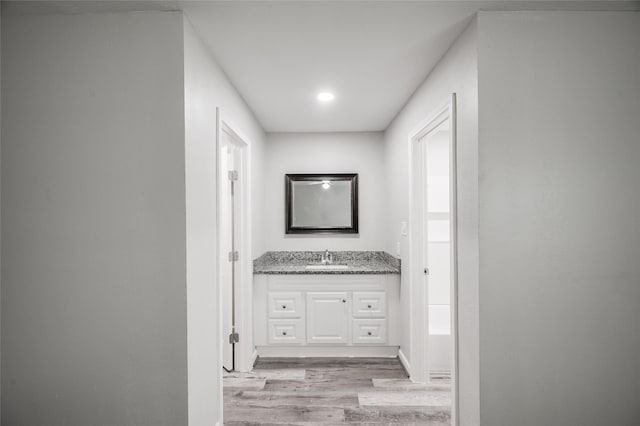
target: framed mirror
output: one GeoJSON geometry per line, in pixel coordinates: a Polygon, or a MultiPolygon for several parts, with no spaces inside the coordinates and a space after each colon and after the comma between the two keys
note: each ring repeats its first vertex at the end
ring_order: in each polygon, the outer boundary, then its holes
{"type": "Polygon", "coordinates": [[[285,188],[286,234],[358,234],[358,174],[285,174],[285,188]]]}

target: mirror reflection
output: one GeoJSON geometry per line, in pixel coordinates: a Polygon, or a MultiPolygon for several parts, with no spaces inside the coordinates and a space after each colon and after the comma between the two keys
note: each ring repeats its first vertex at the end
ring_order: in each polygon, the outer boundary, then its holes
{"type": "Polygon", "coordinates": [[[351,218],[350,203],[351,193],[350,182],[344,181],[302,181],[293,183],[292,192],[293,214],[292,221],[293,227],[301,227],[318,226],[322,227],[341,226],[351,226],[351,218]]]}

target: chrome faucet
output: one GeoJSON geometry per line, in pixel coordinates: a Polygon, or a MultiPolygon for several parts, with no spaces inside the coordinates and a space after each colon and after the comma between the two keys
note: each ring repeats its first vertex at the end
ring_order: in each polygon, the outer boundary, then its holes
{"type": "Polygon", "coordinates": [[[321,262],[323,264],[331,264],[333,260],[332,258],[332,254],[326,249],[322,257],[321,262]]]}

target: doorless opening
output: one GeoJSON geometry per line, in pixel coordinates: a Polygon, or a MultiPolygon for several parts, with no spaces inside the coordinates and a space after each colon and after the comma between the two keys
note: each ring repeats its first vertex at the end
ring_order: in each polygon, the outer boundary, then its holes
{"type": "Polygon", "coordinates": [[[455,94],[429,118],[420,124],[409,136],[410,164],[410,233],[409,237],[410,255],[409,259],[411,306],[411,379],[418,382],[429,383],[451,380],[452,392],[452,424],[457,425],[458,378],[457,347],[457,285],[456,182],[455,109],[455,94]]]}

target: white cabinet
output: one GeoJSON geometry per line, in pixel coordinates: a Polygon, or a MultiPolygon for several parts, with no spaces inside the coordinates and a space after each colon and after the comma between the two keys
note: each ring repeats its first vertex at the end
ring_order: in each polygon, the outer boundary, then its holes
{"type": "Polygon", "coordinates": [[[306,292],[307,312],[306,319],[307,325],[307,343],[347,343],[348,339],[348,316],[349,312],[348,305],[348,293],[344,292],[306,292]]]}
{"type": "Polygon", "coordinates": [[[303,292],[268,292],[267,297],[267,311],[268,315],[267,322],[267,340],[269,344],[298,344],[305,343],[305,329],[303,292]]]}
{"type": "Polygon", "coordinates": [[[258,355],[262,357],[279,356],[396,356],[400,342],[399,317],[400,280],[398,275],[301,274],[297,275],[254,275],[254,339],[258,355]]]}

